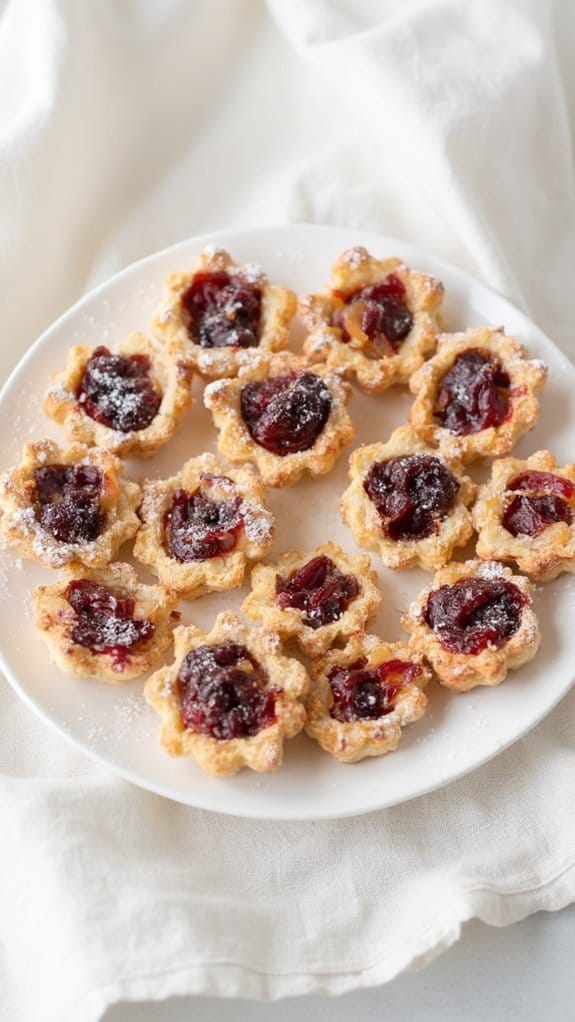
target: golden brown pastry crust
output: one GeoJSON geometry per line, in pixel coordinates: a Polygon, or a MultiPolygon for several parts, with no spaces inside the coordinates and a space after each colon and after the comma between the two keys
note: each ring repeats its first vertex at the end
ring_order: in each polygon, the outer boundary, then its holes
{"type": "Polygon", "coordinates": [[[176,628],[175,633],[175,660],[172,665],[160,669],[149,678],[144,689],[146,698],[162,717],[160,742],[170,754],[176,756],[190,756],[202,769],[216,777],[228,776],[245,766],[257,771],[272,771],[281,766],[284,740],[293,737],[302,730],[305,720],[305,711],[301,700],[307,692],[309,681],[306,671],[298,661],[282,656],[280,641],[277,635],[265,628],[248,628],[238,616],[228,611],[219,615],[212,630],[208,634],[193,626],[176,628]],[[222,642],[233,642],[244,646],[267,672],[269,688],[277,690],[275,722],[251,737],[222,740],[188,730],[181,720],[180,701],[176,682],[183,660],[190,651],[205,645],[215,645],[222,642]]]}
{"type": "Polygon", "coordinates": [[[66,368],[52,376],[50,386],[44,398],[44,409],[47,415],[61,426],[69,439],[110,451],[120,456],[134,455],[150,457],[172,437],[191,401],[192,366],[190,362],[175,345],[164,345],[146,338],[142,333],[134,333],[113,347],[112,353],[124,356],[145,355],[150,359],[150,379],[162,397],[158,412],[147,428],[125,432],[116,430],[96,421],[87,415],[76,396],[85,366],[95,349],[84,345],[75,346],[69,352],[66,368]]]}
{"type": "Polygon", "coordinates": [[[361,245],[342,252],[332,269],[330,290],[305,297],[300,304],[300,312],[310,333],[304,344],[304,350],[312,361],[324,361],[332,367],[344,367],[355,373],[359,386],[370,392],[381,392],[393,384],[407,382],[412,374],[435,349],[437,334],[440,328],[439,311],[444,292],[443,285],[430,275],[413,271],[397,258],[382,260],[374,259],[361,245]],[[367,338],[359,329],[349,342],[342,341],[342,330],[331,325],[334,312],[344,306],[344,301],[335,291],[346,295],[384,280],[390,273],[399,278],[405,287],[407,305],[413,317],[413,326],[395,354],[375,359],[365,353],[367,338]]]}
{"type": "Polygon", "coordinates": [[[163,299],[154,316],[153,329],[161,339],[177,343],[199,373],[211,379],[235,376],[242,365],[249,364],[254,351],[271,352],[279,351],[287,346],[289,334],[289,325],[296,311],[297,299],[293,292],[285,288],[271,284],[261,268],[253,264],[240,265],[235,263],[229,253],[213,246],[206,246],[200,255],[196,267],[191,271],[172,273],[165,281],[163,299]],[[244,349],[237,347],[205,348],[191,340],[186,323],[186,315],[181,303],[182,296],[189,287],[196,273],[223,272],[241,277],[249,284],[257,284],[262,293],[262,307],[259,344],[256,348],[244,349]]]}
{"type": "Polygon", "coordinates": [[[305,700],[307,716],[305,730],[326,751],[342,763],[353,763],[369,756],[380,756],[395,750],[399,743],[403,727],[421,718],[427,705],[427,698],[421,690],[431,679],[431,673],[424,663],[421,654],[406,643],[386,643],[376,636],[358,632],[349,638],[344,649],[336,649],[313,661],[310,690],[305,700]],[[334,701],[328,675],[335,666],[348,667],[363,658],[367,659],[366,670],[396,659],[413,664],[418,670],[412,681],[403,685],[391,712],[375,719],[360,719],[343,723],[330,715],[334,701]]]}
{"type": "Polygon", "coordinates": [[[76,443],[65,450],[52,440],[29,442],[24,448],[22,461],[19,465],[3,473],[0,479],[0,509],[3,513],[0,522],[0,534],[8,544],[15,546],[23,557],[34,559],[47,567],[56,568],[74,564],[81,564],[93,568],[103,568],[112,561],[120,546],[137,532],[141,524],[136,511],[141,499],[141,490],[137,483],[122,478],[124,465],[115,455],[76,443]],[[75,465],[86,464],[99,469],[103,477],[100,507],[106,518],[104,528],[96,540],[85,543],[70,543],[60,542],[42,528],[35,515],[35,469],[53,464],[75,465]]]}
{"type": "MultiPolygon", "coordinates": [[[[548,581],[554,579],[562,572],[575,572],[575,525],[560,521],[549,525],[537,536],[520,535],[514,536],[503,526],[502,519],[510,500],[518,495],[518,491],[508,491],[507,484],[520,474],[533,471],[550,473],[575,485],[575,463],[559,467],[553,454],[546,450],[535,453],[525,460],[511,458],[501,459],[493,462],[491,480],[480,488],[477,503],[473,512],[474,525],[479,534],[477,549],[478,557],[516,563],[519,569],[537,581],[548,581]]],[[[571,498],[566,501],[575,512],[575,499],[571,498]]]]}
{"type": "Polygon", "coordinates": [[[157,585],[152,586],[143,584],[129,563],[116,562],[101,570],[92,570],[78,566],[68,571],[65,580],[50,586],[43,586],[33,590],[32,597],[35,613],[35,626],[40,636],[48,645],[52,659],[59,668],[69,674],[114,684],[130,680],[151,670],[172,644],[172,633],[181,615],[175,613],[178,601],[176,595],[157,585]],[[78,617],[65,596],[69,581],[81,579],[87,580],[135,601],[133,616],[135,620],[148,620],[154,624],[154,633],[148,641],[138,643],[132,651],[126,650],[126,659],[120,662],[112,656],[103,652],[95,653],[86,647],[74,642],[70,635],[78,617]]]}
{"type": "Polygon", "coordinates": [[[416,434],[429,444],[438,445],[446,456],[457,458],[466,463],[480,456],[498,456],[508,453],[522,434],[535,426],[539,412],[538,396],[547,380],[548,368],[540,360],[527,358],[525,348],[514,338],[505,334],[502,328],[481,327],[454,334],[444,334],[439,337],[437,353],[412,376],[409,386],[416,397],[409,415],[409,422],[416,434]],[[511,415],[498,426],[485,428],[476,433],[458,436],[441,426],[434,413],[439,387],[442,379],[462,352],[476,348],[486,351],[499,359],[511,380],[511,415]]]}
{"type": "Polygon", "coordinates": [[[308,552],[297,551],[280,554],[278,564],[257,564],[252,571],[252,590],[243,603],[242,611],[248,619],[261,623],[277,632],[284,641],[295,640],[308,656],[313,657],[322,654],[339,639],[344,639],[365,626],[368,620],[377,614],[382,604],[382,596],[376,584],[377,577],[370,564],[369,555],[352,556],[330,541],[308,552]],[[288,577],[318,556],[328,556],[342,574],[354,574],[359,584],[359,592],[339,618],[335,621],[315,629],[304,623],[302,611],[295,608],[281,608],[276,603],[276,576],[288,577]]]}
{"type": "Polygon", "coordinates": [[[376,443],[358,448],[351,454],[349,474],[351,484],[342,496],[341,511],[343,519],[360,545],[379,552],[386,567],[396,570],[418,565],[429,571],[434,571],[449,561],[455,547],[463,546],[473,534],[473,527],[469,508],[475,496],[476,484],[464,474],[461,463],[448,457],[421,441],[407,425],[395,430],[387,443],[376,443]],[[393,540],[386,537],[378,511],[363,487],[365,476],[373,464],[409,454],[426,455],[440,459],[460,484],[452,509],[439,524],[436,533],[418,540],[393,540]]]}
{"type": "Polygon", "coordinates": [[[282,352],[270,358],[254,355],[251,364],[243,367],[236,378],[215,381],[205,388],[204,403],[211,412],[216,426],[220,431],[218,446],[222,454],[233,463],[251,461],[256,465],[265,484],[274,487],[283,487],[298,481],[305,472],[313,476],[325,475],[330,471],[342,450],[352,439],[355,431],[346,407],[351,395],[351,387],[342,380],[339,374],[325,366],[311,366],[302,358],[288,352],[282,352]],[[323,429],[309,450],[279,456],[258,445],[251,437],[242,417],[240,407],[240,396],[242,388],[251,381],[261,381],[288,374],[293,371],[309,372],[323,379],[330,392],[332,403],[330,414],[323,429]]]}
{"type": "Polygon", "coordinates": [[[411,634],[411,640],[415,648],[421,652],[430,663],[444,686],[458,692],[466,691],[477,686],[492,686],[500,684],[506,677],[508,670],[518,668],[533,658],[538,650],[541,638],[536,617],[532,609],[531,585],[527,578],[513,574],[511,570],[498,562],[475,559],[464,563],[452,562],[437,572],[431,585],[424,590],[402,618],[402,624],[411,634]],[[444,647],[424,619],[424,612],[430,593],[442,586],[453,584],[461,579],[474,577],[490,579],[503,578],[513,583],[521,592],[527,601],[522,611],[520,626],[507,642],[497,649],[488,647],[477,654],[454,653],[444,647]]]}
{"type": "Polygon", "coordinates": [[[186,462],[178,474],[165,480],[145,481],[140,514],[142,525],[134,546],[134,556],[153,571],[164,585],[186,598],[195,598],[209,592],[228,590],[241,586],[247,565],[265,556],[272,546],[275,532],[273,514],[265,507],[266,491],[256,474],[250,467],[231,468],[219,462],[213,454],[205,453],[186,462]],[[218,477],[216,482],[210,485],[210,496],[226,500],[241,497],[240,511],[245,517],[245,523],[239,534],[237,544],[228,553],[203,561],[181,562],[170,556],[165,549],[163,520],[175,490],[182,488],[191,493],[198,490],[209,476],[218,477]]]}

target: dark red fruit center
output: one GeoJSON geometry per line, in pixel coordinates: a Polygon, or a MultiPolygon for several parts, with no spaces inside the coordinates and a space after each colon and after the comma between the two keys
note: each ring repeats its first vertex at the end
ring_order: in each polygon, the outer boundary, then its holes
{"type": "Polygon", "coordinates": [[[575,497],[575,485],[569,480],[546,472],[532,471],[520,474],[508,484],[507,489],[511,491],[523,491],[512,498],[508,504],[503,516],[503,524],[506,530],[514,536],[525,535],[533,537],[539,535],[551,524],[558,522],[564,522],[570,525],[573,520],[573,510],[568,501],[575,497]]]}
{"type": "Polygon", "coordinates": [[[132,598],[86,580],[74,580],[68,584],[65,595],[69,603],[75,612],[77,620],[71,632],[71,639],[75,643],[89,649],[93,654],[106,654],[113,658],[115,669],[122,670],[128,661],[130,652],[137,645],[151,639],[155,630],[154,624],[147,619],[137,620],[133,618],[135,604],[132,598]]]}
{"type": "Polygon", "coordinates": [[[150,359],[144,355],[123,356],[110,353],[106,347],[97,347],[85,366],[76,396],[84,412],[92,419],[112,429],[122,432],[138,431],[147,428],[157,414],[162,397],[154,387],[149,376],[151,366],[150,359]]]}
{"type": "Polygon", "coordinates": [[[489,352],[478,349],[470,349],[458,355],[452,367],[442,378],[434,411],[435,416],[445,428],[455,435],[469,435],[490,427],[497,427],[508,418],[511,412],[510,391],[511,381],[498,359],[492,357],[489,352]]]}
{"type": "Polygon", "coordinates": [[[262,298],[261,289],[237,275],[231,275],[225,272],[201,272],[196,274],[181,300],[183,308],[187,314],[187,328],[192,340],[203,348],[236,347],[246,348],[258,346],[259,336],[262,298]]]}
{"type": "Polygon", "coordinates": [[[243,500],[239,495],[222,500],[211,495],[212,488],[219,483],[231,484],[227,477],[203,476],[200,488],[191,493],[181,488],[174,492],[170,505],[164,516],[164,542],[167,553],[180,562],[203,561],[228,553],[235,547],[244,522],[240,509],[243,500]]]}
{"type": "Polygon", "coordinates": [[[330,413],[332,402],[329,389],[322,378],[310,372],[293,372],[266,381],[249,383],[241,390],[241,413],[252,439],[260,446],[274,454],[282,456],[310,449],[325,426],[330,413]]]}
{"type": "Polygon", "coordinates": [[[353,574],[343,575],[329,557],[322,555],[313,559],[286,579],[276,575],[276,604],[282,608],[295,608],[301,610],[304,624],[315,629],[338,620],[359,592],[359,583],[353,574]]]}
{"type": "Polygon", "coordinates": [[[218,645],[203,646],[188,653],[182,664],[178,677],[182,721],[185,727],[217,739],[249,738],[275,722],[275,691],[264,688],[269,678],[263,668],[244,646],[232,643],[223,643],[218,645]]]}
{"type": "Polygon", "coordinates": [[[489,646],[500,648],[520,627],[522,610],[526,603],[525,597],[514,584],[503,579],[489,580],[474,577],[461,579],[452,585],[444,585],[430,594],[424,614],[425,620],[443,646],[452,653],[477,654],[489,646]]]}
{"type": "Polygon", "coordinates": [[[405,302],[405,288],[401,280],[393,274],[389,274],[384,280],[377,284],[362,288],[350,294],[339,292],[333,292],[345,302],[345,308],[337,310],[334,317],[334,326],[341,327],[343,340],[348,343],[354,336],[363,334],[374,348],[377,356],[392,355],[396,352],[409,333],[413,325],[413,317],[405,302]]]}
{"type": "Polygon", "coordinates": [[[451,510],[459,488],[459,483],[439,458],[425,455],[407,455],[372,464],[364,479],[363,488],[375,506],[381,518],[385,535],[394,540],[419,540],[437,531],[439,524],[451,510]]]}
{"type": "Polygon", "coordinates": [[[100,508],[100,499],[102,487],[102,475],[99,469],[88,465],[69,466],[61,464],[55,464],[36,468],[34,472],[36,496],[35,507],[36,519],[44,529],[60,542],[69,543],[86,543],[96,540],[105,522],[105,517],[100,508]]]}
{"type": "Polygon", "coordinates": [[[367,658],[362,658],[348,666],[334,666],[329,673],[328,678],[334,699],[331,716],[341,722],[350,722],[363,719],[377,719],[389,713],[394,709],[396,698],[403,687],[412,682],[413,678],[421,673],[421,669],[411,662],[393,659],[371,668],[367,667],[367,658]]]}

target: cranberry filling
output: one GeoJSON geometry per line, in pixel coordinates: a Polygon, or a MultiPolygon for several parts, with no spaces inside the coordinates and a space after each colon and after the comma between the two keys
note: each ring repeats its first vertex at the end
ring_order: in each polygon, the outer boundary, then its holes
{"type": "Polygon", "coordinates": [[[35,510],[36,518],[40,525],[58,541],[66,543],[85,543],[93,541],[98,537],[105,521],[105,517],[100,508],[100,498],[102,487],[102,474],[99,469],[89,465],[67,466],[60,463],[36,468],[34,475],[35,481],[35,510]]]}
{"type": "Polygon", "coordinates": [[[406,455],[375,463],[371,466],[364,479],[363,486],[381,518],[385,534],[392,540],[418,540],[426,537],[437,531],[439,524],[451,510],[459,488],[459,483],[439,458],[425,455],[406,455]]]}
{"type": "Polygon", "coordinates": [[[424,614],[425,621],[446,649],[454,653],[477,654],[489,646],[499,648],[507,642],[520,626],[522,610],[526,603],[525,597],[513,583],[503,579],[489,580],[474,577],[461,579],[452,585],[444,585],[430,594],[424,614]]]}
{"type": "Polygon", "coordinates": [[[170,505],[164,516],[164,542],[167,553],[180,562],[203,561],[219,556],[232,550],[237,543],[244,519],[239,510],[243,500],[239,495],[223,500],[210,497],[210,488],[219,483],[230,484],[228,477],[204,476],[199,489],[191,493],[181,488],[174,492],[170,505]]]}
{"type": "Polygon", "coordinates": [[[349,666],[334,666],[330,672],[328,678],[334,699],[331,716],[341,722],[350,722],[363,719],[377,719],[389,713],[394,709],[396,698],[403,686],[408,684],[422,671],[417,665],[407,661],[393,659],[371,668],[367,667],[367,658],[363,657],[349,666]]]}
{"type": "Polygon", "coordinates": [[[275,722],[275,691],[264,689],[269,678],[263,668],[244,646],[228,642],[217,645],[200,647],[188,653],[182,664],[178,677],[182,721],[185,727],[216,739],[249,738],[275,722]]]}
{"type": "Polygon", "coordinates": [[[529,491],[521,492],[512,498],[503,515],[503,525],[508,532],[514,536],[520,535],[537,536],[551,524],[562,521],[570,525],[573,520],[573,511],[568,501],[575,496],[575,483],[547,472],[531,471],[520,474],[506,486],[509,491],[529,491]]]}
{"type": "Polygon", "coordinates": [[[334,318],[334,326],[341,328],[343,341],[348,342],[355,337],[365,344],[366,339],[373,346],[375,356],[392,355],[396,352],[409,333],[413,325],[413,317],[405,303],[405,288],[401,280],[394,274],[389,274],[383,281],[346,295],[337,291],[333,293],[344,300],[345,308],[336,312],[334,318]]]}
{"type": "Polygon", "coordinates": [[[293,372],[261,382],[250,382],[241,390],[241,414],[252,439],[260,446],[278,456],[282,456],[310,449],[325,426],[330,413],[332,402],[329,389],[322,377],[310,372],[293,372]]]}
{"type": "Polygon", "coordinates": [[[301,610],[304,624],[315,629],[338,620],[359,592],[359,585],[356,576],[342,574],[331,559],[324,554],[313,559],[286,579],[276,575],[276,604],[282,608],[295,608],[301,610]]]}
{"type": "Polygon", "coordinates": [[[204,348],[236,347],[247,348],[257,346],[259,342],[262,296],[260,288],[248,282],[238,275],[231,275],[225,272],[200,272],[195,274],[190,285],[180,300],[187,315],[187,328],[192,340],[204,348]]]}
{"type": "Polygon", "coordinates": [[[455,435],[469,435],[490,427],[497,427],[508,418],[511,412],[510,391],[511,382],[500,361],[481,349],[470,349],[459,354],[450,370],[442,378],[434,411],[435,416],[445,428],[455,435]]]}
{"type": "Polygon", "coordinates": [[[117,669],[122,670],[128,661],[130,652],[137,645],[150,639],[156,630],[154,624],[148,620],[135,620],[133,616],[135,603],[132,598],[86,580],[72,580],[68,585],[64,595],[75,612],[77,621],[71,632],[72,642],[87,648],[94,654],[105,654],[111,656],[117,669]]]}
{"type": "Polygon", "coordinates": [[[158,412],[162,397],[154,387],[149,376],[151,364],[149,358],[144,355],[123,356],[110,353],[106,347],[101,346],[96,348],[85,366],[76,396],[84,412],[92,419],[112,429],[122,432],[138,431],[147,428],[158,412]]]}

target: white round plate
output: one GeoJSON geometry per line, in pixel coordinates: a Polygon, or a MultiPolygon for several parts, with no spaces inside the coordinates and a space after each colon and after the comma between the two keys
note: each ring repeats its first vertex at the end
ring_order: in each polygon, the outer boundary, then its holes
{"type": "MultiPolygon", "coordinates": [[[[398,751],[389,756],[341,766],[303,734],[285,745],[284,766],[275,774],[263,775],[244,770],[229,779],[213,780],[187,759],[171,759],[158,744],[159,719],[143,700],[141,682],[109,686],[65,676],[50,664],[45,645],[34,634],[29,593],[34,586],[47,583],[55,576],[31,562],[22,563],[7,553],[0,569],[0,665],[21,698],[45,721],[84,752],[144,788],[189,805],[240,816],[273,819],[317,819],[353,815],[397,804],[439,787],[482,765],[525,733],[552,709],[573,683],[575,587],[570,575],[536,590],[535,605],[544,639],[538,656],[495,689],[477,689],[465,695],[453,695],[434,683],[428,688],[429,708],[424,718],[404,731],[398,751]]],[[[455,268],[418,249],[389,238],[333,228],[300,225],[288,227],[228,232],[198,237],[141,260],[86,296],[43,334],[14,371],[0,395],[0,434],[4,441],[2,469],[18,461],[23,442],[48,435],[63,438],[42,413],[41,400],[50,374],[63,365],[68,347],[76,343],[112,344],[134,330],[147,331],[167,273],[192,267],[203,245],[212,242],[229,249],[238,262],[261,262],[272,280],[304,293],[324,286],[335,258],[344,248],[361,243],[378,256],[398,255],[415,268],[433,273],[445,282],[445,326],[452,331],[479,324],[501,325],[525,342],[530,353],[550,364],[550,375],[537,428],[519,443],[516,454],[523,457],[543,447],[552,449],[560,461],[572,460],[575,446],[575,369],[535,325],[506,301],[455,268]]],[[[338,516],[338,501],[347,484],[348,453],[358,444],[386,439],[394,428],[405,421],[411,399],[407,388],[396,388],[380,396],[368,397],[355,390],[350,409],[358,434],[329,477],[270,492],[270,504],[277,517],[278,531],[272,557],[287,549],[310,549],[330,538],[354,553],[358,547],[338,516]]],[[[139,480],[172,474],[185,460],[205,450],[216,450],[216,434],[201,401],[201,384],[195,380],[193,406],[174,441],[151,461],[129,462],[128,475],[139,480]]],[[[398,617],[431,577],[418,569],[396,574],[381,568],[378,575],[386,604],[372,629],[389,641],[405,638],[398,617]]],[[[182,604],[184,621],[210,628],[216,613],[226,608],[239,609],[247,589],[182,604]]],[[[294,346],[299,346],[302,330],[295,325],[294,346]]]]}

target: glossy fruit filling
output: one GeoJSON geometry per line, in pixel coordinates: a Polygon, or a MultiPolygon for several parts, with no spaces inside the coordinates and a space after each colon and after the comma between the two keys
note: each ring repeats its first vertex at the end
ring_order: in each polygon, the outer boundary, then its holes
{"type": "Polygon", "coordinates": [[[220,496],[214,496],[214,489],[221,485],[233,487],[232,481],[226,477],[207,476],[202,479],[200,487],[192,493],[180,487],[174,492],[170,505],[164,516],[164,545],[167,553],[180,562],[203,561],[228,553],[236,546],[244,521],[240,509],[242,502],[241,496],[237,495],[224,499],[220,496]]]}
{"type": "Polygon", "coordinates": [[[322,431],[328,419],[332,404],[329,388],[321,377],[311,372],[293,372],[261,382],[250,382],[241,390],[241,414],[252,439],[260,446],[279,457],[310,449],[322,431]]]}
{"type": "Polygon", "coordinates": [[[404,686],[412,682],[414,678],[421,673],[421,668],[412,662],[393,659],[385,662],[376,667],[368,667],[367,658],[363,657],[349,666],[335,665],[329,673],[328,678],[333,697],[332,717],[341,722],[351,722],[364,719],[377,719],[389,713],[394,709],[397,696],[404,686]]]}
{"type": "Polygon", "coordinates": [[[35,486],[35,510],[36,518],[42,528],[60,542],[67,543],[88,543],[97,539],[105,523],[105,517],[100,508],[100,500],[103,479],[100,470],[90,465],[71,466],[60,464],[37,467],[34,472],[35,486]]]}
{"type": "Polygon", "coordinates": [[[156,415],[161,403],[161,396],[150,379],[151,361],[146,355],[124,356],[110,353],[106,347],[97,347],[85,365],[76,397],[83,411],[95,421],[120,432],[140,431],[148,427],[156,415]]]}
{"type": "Polygon", "coordinates": [[[276,605],[284,609],[292,607],[301,611],[303,623],[307,626],[316,629],[338,620],[359,592],[359,583],[354,575],[341,573],[331,559],[323,554],[314,558],[287,578],[276,575],[276,605]]]}
{"type": "Polygon", "coordinates": [[[122,671],[129,659],[130,654],[139,645],[151,639],[155,630],[154,624],[147,619],[140,620],[133,617],[135,604],[132,598],[84,579],[70,581],[64,595],[76,614],[76,622],[71,631],[71,639],[75,643],[89,649],[94,654],[104,654],[112,657],[115,669],[122,671]]]}
{"type": "Polygon", "coordinates": [[[550,525],[561,521],[572,525],[573,517],[573,509],[569,502],[575,497],[575,484],[569,480],[547,472],[529,471],[521,474],[507,484],[507,491],[519,491],[508,503],[503,516],[503,526],[512,536],[523,535],[534,537],[542,533],[550,525]]]}
{"type": "Polygon", "coordinates": [[[430,594],[424,613],[424,619],[444,647],[453,653],[478,654],[488,647],[500,648],[514,635],[521,623],[521,616],[527,600],[515,584],[504,579],[489,580],[473,577],[461,579],[452,585],[444,585],[430,594]]]}
{"type": "Polygon", "coordinates": [[[409,333],[413,325],[413,317],[405,302],[405,288],[401,280],[394,274],[389,274],[383,281],[348,294],[337,291],[333,293],[344,302],[344,307],[337,310],[334,316],[333,325],[342,329],[342,339],[346,342],[354,341],[369,354],[379,358],[395,354],[409,333]]]}
{"type": "Polygon", "coordinates": [[[182,722],[187,729],[221,740],[251,737],[276,721],[275,704],[277,692],[266,688],[268,677],[264,669],[243,645],[228,642],[216,645],[200,647],[188,653],[183,661],[178,677],[182,722]]]}
{"type": "Polygon", "coordinates": [[[486,351],[479,349],[468,349],[459,355],[440,383],[434,414],[444,428],[456,436],[474,434],[484,429],[501,425],[511,415],[510,378],[499,360],[486,351]]]}
{"type": "Polygon", "coordinates": [[[438,531],[439,525],[452,508],[460,485],[441,459],[425,455],[405,455],[374,463],[364,477],[363,488],[375,506],[380,517],[385,535],[392,540],[420,540],[438,531]]]}
{"type": "Polygon", "coordinates": [[[262,299],[261,289],[238,275],[233,275],[223,272],[199,272],[194,275],[190,285],[183,295],[181,301],[185,315],[187,328],[192,341],[204,348],[238,347],[245,348],[257,346],[259,341],[262,299]]]}

